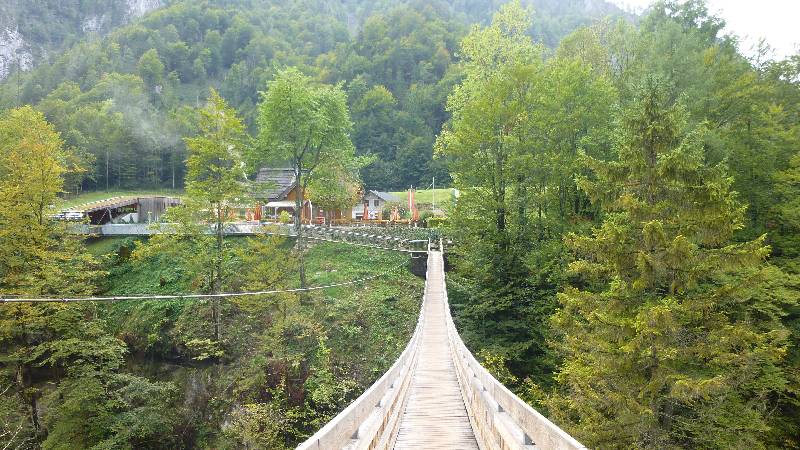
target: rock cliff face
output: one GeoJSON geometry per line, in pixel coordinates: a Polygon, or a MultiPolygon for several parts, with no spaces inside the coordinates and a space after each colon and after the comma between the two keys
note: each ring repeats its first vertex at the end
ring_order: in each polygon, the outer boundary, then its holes
{"type": "Polygon", "coordinates": [[[28,0],[0,0],[0,81],[16,69],[27,70],[46,58],[50,54],[62,50],[67,42],[73,43],[91,34],[104,34],[166,4],[166,0],[110,0],[98,3],[94,6],[83,4],[88,2],[66,2],[62,0],[46,0],[32,3],[28,0]]]}
{"type": "Polygon", "coordinates": [[[0,29],[0,79],[4,79],[12,68],[18,67],[22,70],[28,70],[32,65],[32,54],[25,49],[25,42],[22,36],[16,28],[0,29]]]}
{"type": "Polygon", "coordinates": [[[130,17],[139,17],[143,15],[152,10],[159,8],[161,5],[161,0],[127,0],[128,10],[130,17]]]}

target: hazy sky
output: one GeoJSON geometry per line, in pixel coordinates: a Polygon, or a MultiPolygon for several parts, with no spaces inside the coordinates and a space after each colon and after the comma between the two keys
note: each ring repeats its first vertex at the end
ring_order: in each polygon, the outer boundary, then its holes
{"type": "MultiPolygon", "coordinates": [[[[711,12],[722,17],[727,25],[725,32],[737,34],[742,38],[741,50],[746,54],[753,54],[750,50],[762,36],[775,50],[775,58],[781,58],[798,51],[797,46],[800,42],[800,28],[797,23],[800,18],[800,0],[707,0],[711,12]]],[[[653,0],[609,0],[626,9],[632,9],[640,11],[653,2],[653,0]]]]}

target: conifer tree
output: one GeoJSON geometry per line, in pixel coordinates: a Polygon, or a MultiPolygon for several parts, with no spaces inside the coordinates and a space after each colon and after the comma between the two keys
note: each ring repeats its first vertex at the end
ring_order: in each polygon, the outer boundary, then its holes
{"type": "Polygon", "coordinates": [[[773,295],[784,300],[787,306],[783,322],[791,332],[790,344],[784,365],[789,383],[786,395],[780,398],[779,408],[780,412],[773,427],[777,445],[786,448],[795,448],[800,446],[800,423],[797,419],[800,415],[800,152],[790,160],[789,168],[774,175],[774,191],[777,195],[772,211],[772,224],[769,238],[773,251],[774,262],[781,270],[780,284],[773,295]]]}
{"type": "Polygon", "coordinates": [[[793,272],[800,274],[800,223],[800,152],[792,158],[788,169],[775,174],[775,190],[778,195],[777,201],[773,209],[773,216],[775,221],[773,233],[769,236],[776,255],[784,261],[784,265],[793,272]]]}
{"type": "Polygon", "coordinates": [[[565,361],[557,377],[562,389],[549,400],[556,418],[592,448],[760,448],[768,431],[771,397],[783,390],[786,380],[779,366],[785,351],[787,333],[780,323],[778,301],[763,293],[768,269],[764,262],[769,252],[763,237],[749,242],[732,243],[732,236],[744,223],[744,207],[737,199],[723,165],[709,166],[704,163],[702,127],[687,131],[683,108],[668,101],[662,81],[648,76],[619,121],[617,141],[618,161],[605,161],[584,157],[592,175],[578,179],[580,188],[606,213],[602,224],[589,236],[567,235],[567,242],[578,258],[570,266],[574,283],[560,294],[561,310],[554,315],[554,326],[563,334],[560,346],[565,361]]]}

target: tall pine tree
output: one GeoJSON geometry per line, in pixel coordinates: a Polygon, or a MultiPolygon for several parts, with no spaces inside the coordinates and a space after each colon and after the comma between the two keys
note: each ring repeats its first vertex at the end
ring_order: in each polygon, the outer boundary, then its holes
{"type": "Polygon", "coordinates": [[[761,448],[767,431],[772,397],[784,389],[786,381],[780,367],[785,350],[787,333],[780,323],[778,301],[764,294],[769,268],[763,263],[769,252],[763,237],[749,242],[732,243],[732,236],[743,224],[745,207],[737,201],[724,167],[704,164],[703,126],[687,131],[684,109],[670,102],[660,79],[648,76],[619,120],[617,143],[618,161],[584,158],[592,174],[579,179],[579,186],[606,213],[603,223],[588,236],[567,235],[567,242],[578,258],[570,265],[574,285],[558,296],[562,307],[554,316],[554,326],[564,335],[559,347],[566,359],[557,377],[562,389],[549,400],[555,416],[589,446],[603,448],[761,448]]]}

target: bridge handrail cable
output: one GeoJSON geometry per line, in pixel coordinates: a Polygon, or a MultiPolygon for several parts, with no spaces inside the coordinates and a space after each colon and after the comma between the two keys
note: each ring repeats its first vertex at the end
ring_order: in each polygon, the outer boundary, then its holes
{"type": "MultiPolygon", "coordinates": [[[[490,374],[477,360],[463,342],[452,319],[446,287],[444,293],[444,309],[450,346],[464,399],[477,440],[483,444],[481,448],[485,450],[516,449],[539,449],[576,450],[587,448],[517,396],[490,374]]],[[[441,242],[440,249],[444,249],[441,242]]]]}
{"type": "MultiPolygon", "coordinates": [[[[445,284],[443,305],[448,339],[461,392],[475,436],[482,450],[506,450],[510,449],[531,450],[586,450],[584,446],[514,394],[482,367],[463,342],[459,335],[451,316],[445,284]]],[[[423,326],[425,322],[425,305],[428,300],[430,264],[426,273],[425,293],[415,331],[402,354],[386,373],[343,411],[296,449],[298,450],[361,449],[389,448],[397,430],[418,356],[423,326]]],[[[432,254],[431,249],[444,250],[442,242],[428,242],[429,263],[432,257],[442,258],[441,253],[432,254]]]]}
{"type": "Polygon", "coordinates": [[[375,448],[379,446],[386,449],[391,443],[387,441],[395,434],[404,405],[406,395],[417,359],[419,345],[425,319],[425,303],[428,292],[428,273],[426,273],[424,294],[415,330],[405,349],[391,367],[372,385],[360,396],[316,433],[298,446],[296,450],[315,450],[375,448]]]}
{"type": "Polygon", "coordinates": [[[7,303],[62,303],[85,302],[108,302],[137,300],[141,301],[148,300],[175,300],[241,297],[261,296],[285,293],[298,293],[315,291],[364,283],[389,274],[408,264],[408,260],[386,271],[359,279],[324,285],[301,288],[294,288],[256,291],[231,292],[211,294],[194,293],[172,294],[152,294],[121,296],[109,296],[63,297],[40,297],[0,296],[0,304],[7,303]]]}

